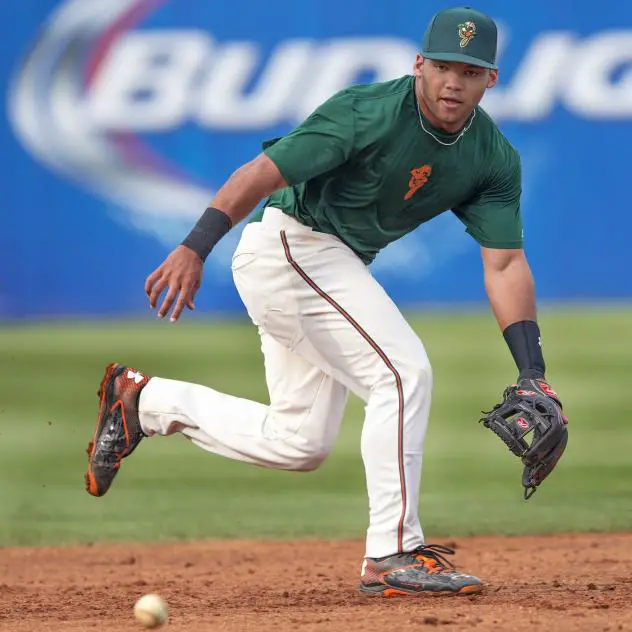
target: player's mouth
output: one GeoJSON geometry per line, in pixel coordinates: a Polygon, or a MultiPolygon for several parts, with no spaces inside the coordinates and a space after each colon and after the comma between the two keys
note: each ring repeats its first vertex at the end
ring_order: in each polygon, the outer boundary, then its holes
{"type": "Polygon", "coordinates": [[[449,97],[440,98],[440,101],[447,109],[452,110],[458,109],[462,105],[462,101],[454,98],[449,97]]]}

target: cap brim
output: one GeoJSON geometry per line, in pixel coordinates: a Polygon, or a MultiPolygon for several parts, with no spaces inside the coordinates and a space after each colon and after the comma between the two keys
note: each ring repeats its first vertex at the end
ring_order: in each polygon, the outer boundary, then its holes
{"type": "Polygon", "coordinates": [[[441,61],[454,61],[468,64],[493,70],[497,70],[498,69],[497,65],[485,61],[465,54],[457,53],[453,53],[427,52],[421,51],[421,55],[425,58],[441,61]]]}

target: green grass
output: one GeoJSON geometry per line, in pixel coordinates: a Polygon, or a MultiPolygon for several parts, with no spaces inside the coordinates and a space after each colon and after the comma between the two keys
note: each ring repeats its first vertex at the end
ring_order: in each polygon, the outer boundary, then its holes
{"type": "MultiPolygon", "coordinates": [[[[154,539],[204,537],[362,537],[367,526],[367,503],[359,444],[363,408],[357,399],[350,400],[341,436],[330,459],[317,472],[301,473],[270,471],[207,454],[179,436],[146,440],[126,463],[111,492],[98,500],[84,492],[85,447],[93,430],[97,401],[95,393],[105,364],[115,359],[154,374],[202,383],[233,394],[268,401],[256,330],[247,323],[188,321],[175,326],[147,320],[133,323],[75,323],[1,327],[0,334],[0,545],[59,543],[113,539],[154,539]]],[[[410,319],[424,341],[434,366],[435,386],[431,423],[426,446],[420,511],[427,536],[460,534],[627,530],[632,528],[632,424],[628,385],[632,362],[631,309],[544,310],[540,316],[550,379],[563,398],[570,421],[570,444],[558,468],[529,502],[522,501],[521,465],[491,433],[478,424],[479,411],[492,405],[515,374],[511,358],[491,316],[487,312],[467,314],[432,313],[410,319]]]]}

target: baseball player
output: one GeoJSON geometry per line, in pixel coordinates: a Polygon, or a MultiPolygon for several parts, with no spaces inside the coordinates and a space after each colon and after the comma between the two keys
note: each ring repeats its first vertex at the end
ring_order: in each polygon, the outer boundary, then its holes
{"type": "Polygon", "coordinates": [[[263,210],[255,214],[245,227],[231,264],[236,287],[260,335],[270,400],[268,405],[224,394],[206,386],[157,377],[115,363],[108,366],[99,391],[100,407],[86,478],[88,492],[99,497],[107,492],[120,466],[144,437],[180,432],[205,451],[270,468],[305,471],[317,468],[329,454],[338,434],[349,391],[367,403],[361,443],[369,502],[369,522],[359,590],[370,595],[418,595],[430,592],[475,593],[483,586],[478,578],[458,572],[445,556],[454,552],[446,547],[425,543],[418,513],[423,448],[431,403],[432,369],[423,344],[367,267],[383,247],[450,209],[481,247],[485,285],[491,306],[518,368],[519,378],[484,420],[524,462],[524,489],[531,494],[555,465],[566,444],[566,427],[558,397],[546,383],[531,273],[524,253],[520,211],[521,179],[520,157],[479,104],[485,92],[497,83],[497,27],[489,17],[468,7],[440,11],[430,22],[411,75],[381,83],[351,86],[332,96],[288,135],[264,143],[262,153],[232,174],[186,238],[148,278],[145,287],[151,307],[175,323],[186,306],[191,310],[202,278],[203,263],[216,243],[264,199],[263,210]]]}

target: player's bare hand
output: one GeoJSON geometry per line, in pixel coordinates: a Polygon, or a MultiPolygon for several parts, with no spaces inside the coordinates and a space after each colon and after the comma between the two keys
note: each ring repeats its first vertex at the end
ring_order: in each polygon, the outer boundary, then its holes
{"type": "Polygon", "coordinates": [[[155,308],[164,290],[168,289],[158,311],[158,318],[164,318],[174,305],[170,318],[170,322],[176,322],[180,316],[185,306],[192,310],[195,309],[194,302],[195,295],[201,284],[203,272],[203,262],[197,254],[188,248],[180,245],[173,251],[157,269],[148,276],[145,285],[145,291],[148,297],[151,308],[155,308]]]}

